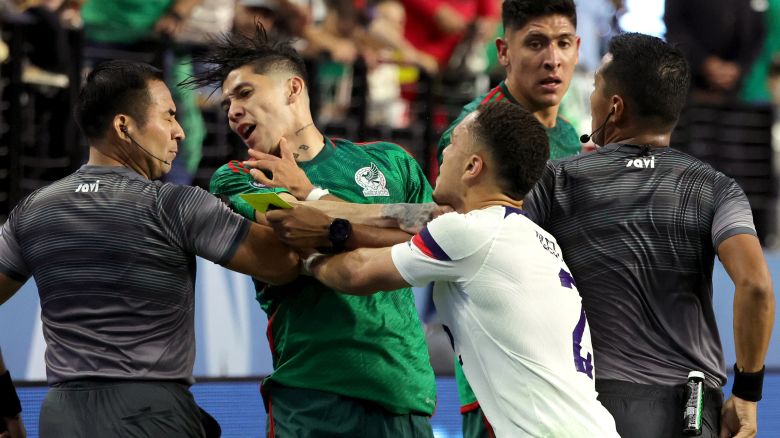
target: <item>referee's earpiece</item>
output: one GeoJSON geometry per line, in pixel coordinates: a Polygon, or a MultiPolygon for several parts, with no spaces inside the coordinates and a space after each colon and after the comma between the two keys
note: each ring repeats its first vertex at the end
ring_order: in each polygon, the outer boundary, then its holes
{"type": "Polygon", "coordinates": [[[128,129],[126,125],[121,125],[120,127],[120,131],[126,134],[128,134],[128,129]]]}

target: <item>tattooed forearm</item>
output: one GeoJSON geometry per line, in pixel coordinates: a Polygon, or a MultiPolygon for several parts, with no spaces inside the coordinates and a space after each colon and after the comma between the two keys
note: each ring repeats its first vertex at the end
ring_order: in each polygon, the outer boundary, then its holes
{"type": "Polygon", "coordinates": [[[382,219],[393,219],[397,221],[399,228],[409,231],[415,232],[425,226],[425,224],[443,212],[442,208],[434,203],[417,204],[405,203],[400,204],[391,204],[385,205],[382,209],[382,219]]]}

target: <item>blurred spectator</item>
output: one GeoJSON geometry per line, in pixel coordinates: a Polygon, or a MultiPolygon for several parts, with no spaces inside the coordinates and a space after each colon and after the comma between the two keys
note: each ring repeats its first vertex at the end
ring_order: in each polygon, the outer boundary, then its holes
{"type": "Polygon", "coordinates": [[[233,31],[244,34],[253,34],[258,22],[263,25],[270,38],[278,40],[285,40],[295,37],[302,37],[313,21],[314,7],[304,6],[291,0],[238,0],[236,5],[233,31]]]}
{"type": "Polygon", "coordinates": [[[313,22],[303,27],[302,35],[305,39],[306,46],[302,49],[304,56],[316,56],[321,53],[327,53],[334,62],[345,64],[351,64],[355,62],[360,54],[361,44],[365,38],[365,28],[363,18],[364,8],[357,1],[349,0],[325,0],[326,12],[321,22],[313,18],[313,22]]]}
{"type": "Polygon", "coordinates": [[[156,55],[151,61],[163,70],[177,106],[177,117],[187,134],[186,138],[180,146],[178,159],[174,161],[173,169],[166,177],[167,181],[190,185],[199,165],[202,153],[202,144],[205,137],[205,124],[199,109],[195,92],[174,86],[193,74],[190,55],[186,49],[173,47],[171,43],[179,39],[185,23],[195,7],[200,4],[202,0],[126,0],[120,1],[86,0],[81,12],[85,30],[86,44],[88,48],[101,50],[101,55],[97,56],[93,50],[93,61],[117,57],[115,50],[156,55]]]}
{"type": "Polygon", "coordinates": [[[194,6],[190,15],[184,22],[177,40],[186,42],[199,43],[207,43],[211,37],[220,34],[230,32],[233,26],[234,14],[236,7],[236,0],[201,0],[201,3],[194,6]]]}
{"type": "Polygon", "coordinates": [[[406,38],[418,49],[434,57],[442,69],[447,66],[459,43],[468,46],[479,47],[480,52],[484,50],[487,39],[494,35],[495,27],[498,20],[500,0],[402,0],[407,16],[405,31],[406,38]]]}
{"type": "Polygon", "coordinates": [[[765,28],[762,14],[767,8],[767,0],[666,0],[664,20],[667,27],[666,39],[673,43],[677,43],[690,62],[692,71],[691,99],[699,101],[718,102],[734,98],[739,90],[742,79],[760,53],[765,34],[765,28]]]}
{"type": "Polygon", "coordinates": [[[774,57],[780,55],[780,0],[768,0],[768,8],[764,15],[767,32],[762,51],[747,75],[742,90],[741,97],[748,102],[767,102],[771,100],[770,90],[768,87],[768,77],[771,64],[774,57]]]}
{"type": "Polygon", "coordinates": [[[371,12],[372,18],[368,27],[369,35],[386,48],[393,51],[391,58],[396,61],[414,64],[422,68],[429,73],[436,73],[438,69],[438,61],[432,56],[416,48],[404,35],[407,18],[405,9],[400,2],[393,0],[380,0],[373,7],[371,12]]]}

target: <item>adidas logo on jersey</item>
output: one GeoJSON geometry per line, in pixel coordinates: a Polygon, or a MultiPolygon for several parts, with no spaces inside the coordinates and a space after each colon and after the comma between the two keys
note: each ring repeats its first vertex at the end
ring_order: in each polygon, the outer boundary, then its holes
{"type": "Polygon", "coordinates": [[[649,158],[645,158],[629,159],[627,162],[626,167],[645,168],[655,168],[655,156],[649,158]]]}
{"type": "Polygon", "coordinates": [[[85,183],[79,184],[75,191],[76,192],[98,192],[99,190],[99,186],[100,180],[97,180],[93,183],[85,183]]]}

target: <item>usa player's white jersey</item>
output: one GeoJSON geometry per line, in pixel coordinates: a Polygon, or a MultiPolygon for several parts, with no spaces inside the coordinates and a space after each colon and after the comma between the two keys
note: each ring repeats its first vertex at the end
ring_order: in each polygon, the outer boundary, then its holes
{"type": "Polygon", "coordinates": [[[597,399],[594,383],[594,362],[588,325],[579,294],[554,238],[523,215],[522,210],[501,206],[495,206],[466,214],[450,213],[435,219],[409,242],[393,246],[392,261],[405,280],[413,286],[422,286],[434,280],[434,302],[468,380],[489,422],[499,437],[618,437],[613,418],[597,399]]]}

